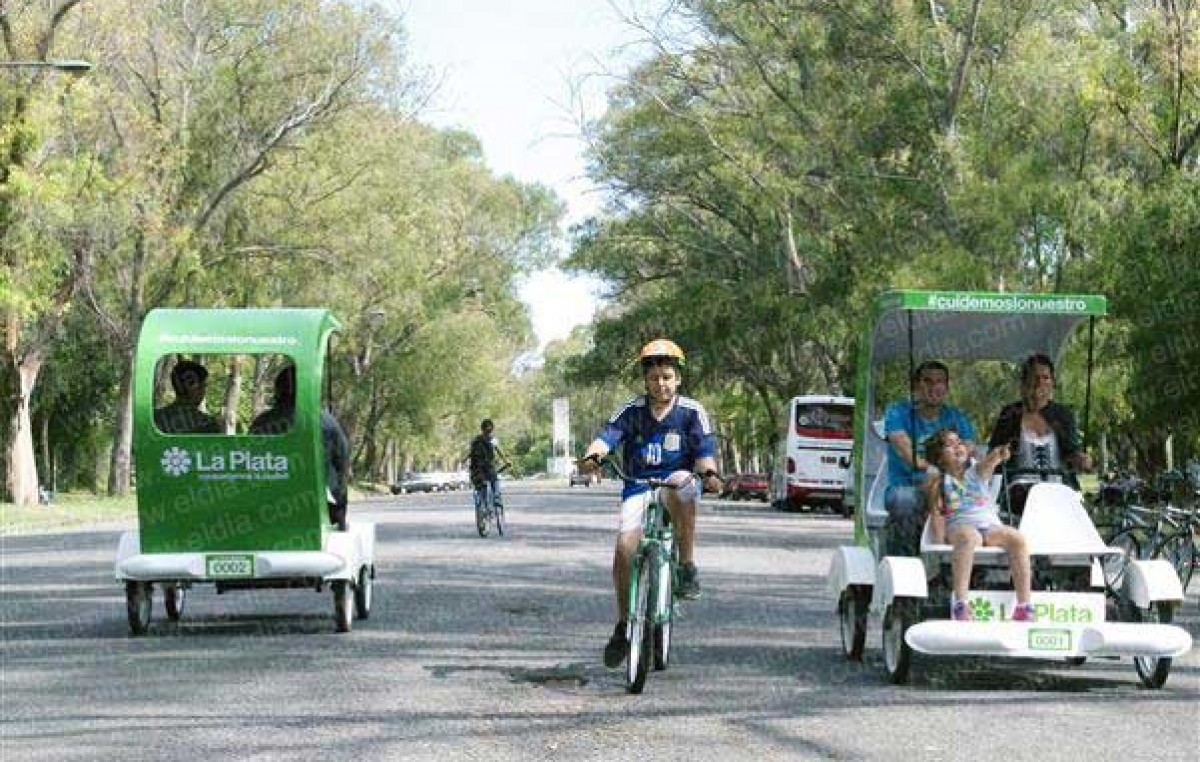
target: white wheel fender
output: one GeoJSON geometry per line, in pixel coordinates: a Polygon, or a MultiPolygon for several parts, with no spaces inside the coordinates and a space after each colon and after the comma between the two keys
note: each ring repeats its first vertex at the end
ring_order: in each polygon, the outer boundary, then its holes
{"type": "Polygon", "coordinates": [[[363,523],[351,524],[349,528],[352,533],[357,535],[361,560],[361,563],[370,566],[374,566],[375,560],[375,549],[376,527],[375,523],[371,522],[365,522],[363,523]]]}
{"type": "Polygon", "coordinates": [[[845,589],[852,585],[862,585],[873,586],[875,582],[875,558],[868,548],[857,546],[841,546],[836,549],[831,559],[828,580],[829,590],[837,599],[845,589]]]}
{"type": "Polygon", "coordinates": [[[1181,583],[1172,565],[1165,559],[1131,560],[1126,571],[1126,596],[1139,608],[1146,609],[1155,601],[1182,601],[1184,596],[1181,583]]]}
{"type": "Polygon", "coordinates": [[[341,559],[342,567],[337,571],[326,576],[326,580],[339,579],[353,579],[363,562],[360,540],[356,533],[349,531],[343,532],[330,532],[326,535],[324,551],[341,559]]]}
{"type": "Polygon", "coordinates": [[[913,557],[885,556],[878,566],[877,583],[873,604],[881,607],[889,605],[897,597],[919,598],[924,600],[928,595],[927,581],[924,565],[920,558],[913,557]]]}
{"type": "Polygon", "coordinates": [[[122,565],[128,559],[140,554],[140,534],[136,531],[126,531],[121,534],[119,541],[115,566],[115,576],[118,582],[127,578],[122,571],[122,565]]]}

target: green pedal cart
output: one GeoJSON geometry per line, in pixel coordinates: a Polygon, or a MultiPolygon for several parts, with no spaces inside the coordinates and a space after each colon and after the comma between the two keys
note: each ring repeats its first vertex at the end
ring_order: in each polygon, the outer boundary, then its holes
{"type": "Polygon", "coordinates": [[[369,617],[375,571],[375,526],[345,518],[345,436],[321,403],[333,395],[328,365],[330,340],[340,323],[324,309],[271,309],[215,310],[154,310],[145,318],[138,344],[134,382],[133,447],[139,527],[121,535],[114,574],[125,588],[130,632],[138,636],[148,632],[157,590],[169,621],[181,618],[187,594],[195,585],[212,584],[217,592],[293,588],[332,592],[335,629],[349,632],[353,619],[369,617]]]}

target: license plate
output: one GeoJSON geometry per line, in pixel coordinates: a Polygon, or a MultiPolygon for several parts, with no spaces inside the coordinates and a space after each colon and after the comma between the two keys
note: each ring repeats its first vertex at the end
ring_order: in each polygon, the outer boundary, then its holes
{"type": "Polygon", "coordinates": [[[1028,646],[1030,650],[1047,651],[1071,651],[1071,630],[1045,629],[1030,629],[1028,640],[1028,646]]]}
{"type": "Polygon", "coordinates": [[[206,576],[210,578],[235,578],[252,577],[254,573],[254,556],[249,554],[243,555],[225,554],[227,555],[212,555],[206,556],[206,576]]]}

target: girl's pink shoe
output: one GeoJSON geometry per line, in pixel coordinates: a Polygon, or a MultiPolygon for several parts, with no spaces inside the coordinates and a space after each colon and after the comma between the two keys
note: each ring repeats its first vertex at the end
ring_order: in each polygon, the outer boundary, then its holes
{"type": "Polygon", "coordinates": [[[1023,604],[1018,604],[1015,608],[1012,615],[1012,621],[1027,622],[1036,622],[1036,615],[1032,603],[1025,603],[1023,604]]]}

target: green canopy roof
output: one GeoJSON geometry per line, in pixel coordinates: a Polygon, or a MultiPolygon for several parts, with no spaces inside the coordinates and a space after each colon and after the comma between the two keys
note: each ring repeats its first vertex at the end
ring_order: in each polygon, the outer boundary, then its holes
{"type": "Polygon", "coordinates": [[[1022,360],[1034,351],[1057,357],[1064,342],[1080,322],[1089,318],[1107,315],[1107,299],[1099,295],[1008,293],[897,290],[881,293],[875,304],[872,358],[877,363],[908,357],[910,342],[915,359],[1022,360]]]}

